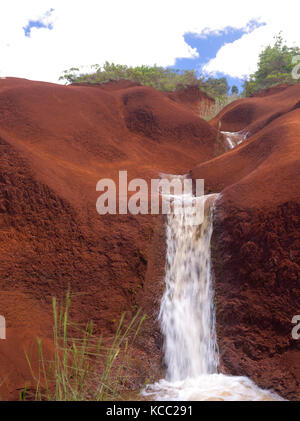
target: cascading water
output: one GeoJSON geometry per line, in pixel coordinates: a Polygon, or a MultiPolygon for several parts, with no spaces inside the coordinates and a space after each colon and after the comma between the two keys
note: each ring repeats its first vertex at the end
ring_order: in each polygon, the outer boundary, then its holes
{"type": "Polygon", "coordinates": [[[213,302],[213,291],[211,277],[210,241],[212,233],[212,204],[218,195],[210,195],[198,198],[204,208],[204,219],[202,225],[193,225],[189,219],[191,215],[186,208],[179,214],[169,214],[166,235],[167,239],[166,288],[161,305],[159,317],[163,334],[165,338],[165,360],[167,367],[167,378],[172,381],[180,380],[190,377],[217,372],[218,360],[217,345],[215,331],[215,320],[213,302]]]}
{"type": "MultiPolygon", "coordinates": [[[[218,194],[212,194],[196,198],[204,208],[202,223],[196,223],[191,208],[195,203],[190,199],[190,206],[184,206],[181,213],[174,212],[168,215],[166,233],[167,248],[165,281],[166,287],[161,304],[159,318],[164,339],[164,358],[167,369],[165,378],[154,384],[148,385],[141,394],[152,400],[278,400],[280,397],[268,391],[260,389],[249,379],[245,377],[228,376],[218,373],[218,352],[215,327],[215,316],[211,267],[210,242],[213,229],[213,210],[218,194]]],[[[175,196],[175,200],[186,201],[187,196],[175,196]]]]}
{"type": "Polygon", "coordinates": [[[249,133],[247,132],[242,131],[238,132],[228,132],[222,131],[221,133],[224,135],[230,149],[232,149],[239,145],[240,144],[249,137],[249,133]]]}

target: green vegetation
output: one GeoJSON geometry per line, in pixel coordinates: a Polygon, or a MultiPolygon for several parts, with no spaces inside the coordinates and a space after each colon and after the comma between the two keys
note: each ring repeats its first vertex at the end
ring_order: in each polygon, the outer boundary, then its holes
{"type": "Polygon", "coordinates": [[[292,77],[292,71],[296,64],[293,60],[293,58],[300,55],[300,47],[290,47],[286,45],[281,33],[275,37],[275,42],[273,46],[268,46],[263,50],[259,56],[258,68],[256,72],[250,76],[249,80],[245,82],[244,87],[245,93],[244,91],[245,96],[249,96],[258,91],[264,89],[283,83],[287,83],[291,84],[299,82],[292,77]]]}
{"type": "Polygon", "coordinates": [[[204,91],[210,96],[214,98],[219,98],[226,97],[228,96],[229,86],[226,78],[225,77],[219,78],[213,78],[211,77],[207,79],[201,78],[199,80],[199,85],[198,83],[199,89],[200,89],[204,91]]]}
{"type": "Polygon", "coordinates": [[[231,88],[231,94],[233,95],[237,95],[239,94],[239,90],[237,86],[235,85],[234,84],[231,88]]]}
{"type": "Polygon", "coordinates": [[[60,78],[60,80],[64,80],[68,83],[77,83],[81,82],[90,83],[104,83],[110,81],[116,81],[124,79],[139,83],[146,86],[150,86],[162,91],[174,91],[181,88],[185,88],[189,86],[197,86],[203,91],[214,98],[218,98],[227,95],[229,88],[226,78],[210,78],[198,77],[194,70],[179,70],[155,66],[146,66],[146,65],[134,67],[106,62],[102,67],[98,65],[92,65],[91,72],[85,73],[81,73],[79,68],[73,68],[66,70],[60,78]]]}
{"type": "Polygon", "coordinates": [[[126,387],[131,368],[131,350],[145,317],[140,315],[139,310],[127,327],[124,327],[124,313],[121,318],[115,336],[109,343],[105,344],[102,338],[97,338],[93,331],[93,323],[88,323],[83,329],[69,320],[70,301],[70,295],[68,291],[65,305],[59,307],[54,297],[53,302],[54,326],[53,330],[54,350],[52,356],[47,361],[46,353],[43,349],[42,341],[38,338],[38,370],[36,371],[27,353],[26,358],[31,371],[34,383],[34,393],[30,392],[26,386],[20,396],[22,400],[65,401],[100,400],[122,400],[122,392],[128,391],[126,387]]]}
{"type": "MultiPolygon", "coordinates": [[[[78,68],[74,67],[64,71],[60,79],[66,81],[66,83],[105,83],[109,81],[117,81],[123,79],[139,83],[143,85],[152,87],[162,91],[173,91],[190,86],[196,86],[201,90],[213,98],[217,100],[216,110],[218,110],[233,100],[239,98],[239,91],[237,86],[232,86],[229,94],[229,86],[226,77],[218,78],[198,76],[194,70],[179,70],[155,66],[150,66],[144,65],[134,67],[106,62],[102,67],[98,64],[91,66],[90,71],[83,72],[78,68]]],[[[292,71],[300,60],[300,48],[295,46],[291,47],[287,46],[280,33],[275,38],[274,46],[269,45],[263,50],[259,56],[258,67],[256,72],[250,76],[248,80],[244,82],[244,91],[241,95],[250,96],[260,90],[274,86],[281,83],[287,83],[292,84],[297,83],[300,79],[294,79],[292,75],[292,71]]],[[[210,116],[215,114],[214,110],[209,111],[210,116]]]]}

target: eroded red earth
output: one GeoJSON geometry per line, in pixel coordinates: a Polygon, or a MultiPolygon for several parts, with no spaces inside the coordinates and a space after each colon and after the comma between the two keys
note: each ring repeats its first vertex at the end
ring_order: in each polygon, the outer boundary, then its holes
{"type": "Polygon", "coordinates": [[[300,157],[300,86],[288,87],[232,103],[209,124],[198,117],[199,106],[211,100],[194,89],[168,94],[126,81],[96,86],[63,86],[20,79],[8,78],[0,81],[0,254],[0,313],[7,318],[7,340],[0,342],[0,361],[1,395],[6,399],[18,399],[19,392],[31,378],[24,354],[24,348],[36,355],[33,345],[37,336],[43,337],[51,351],[52,320],[51,297],[63,298],[69,286],[75,295],[71,315],[78,322],[95,321],[96,331],[107,336],[113,335],[122,312],[127,311],[129,320],[139,305],[148,316],[138,340],[135,351],[137,371],[134,387],[138,388],[149,375],[158,376],[161,372],[161,339],[156,319],[163,288],[165,245],[163,217],[152,215],[99,215],[96,211],[96,183],[101,178],[113,178],[117,183],[119,170],[128,170],[128,179],[139,177],[146,179],[157,178],[159,173],[183,174],[191,171],[192,177],[205,179],[207,192],[223,192],[217,208],[213,248],[215,275],[218,332],[223,372],[249,375],[261,386],[274,389],[289,399],[299,399],[300,363],[300,344],[291,337],[291,318],[300,311],[299,287],[300,157]],[[219,121],[223,131],[246,130],[251,136],[241,145],[228,153],[226,143],[218,133],[219,121]]]}
{"type": "Polygon", "coordinates": [[[24,347],[28,350],[37,337],[52,338],[52,317],[51,300],[53,296],[63,299],[69,286],[74,295],[71,316],[77,322],[94,321],[97,333],[102,332],[104,336],[113,335],[123,310],[127,312],[129,321],[140,305],[149,316],[137,343],[136,362],[142,384],[150,372],[155,376],[160,369],[160,334],[155,322],[163,286],[165,245],[162,216],[107,215],[101,217],[96,211],[96,182],[103,177],[118,181],[119,170],[128,170],[128,180],[138,177],[148,180],[159,177],[161,171],[169,173],[187,173],[191,166],[214,157],[217,152],[215,145],[217,130],[199,118],[195,112],[203,100],[212,101],[198,91],[184,91],[171,95],[125,81],[98,86],[64,86],[11,78],[0,80],[0,251],[1,259],[0,272],[0,314],[5,316],[7,325],[7,340],[0,342],[0,361],[1,395],[6,399],[18,399],[19,392],[31,378],[24,352],[24,347]]]}
{"type": "Polygon", "coordinates": [[[216,298],[218,333],[223,369],[227,373],[249,375],[260,387],[273,388],[287,399],[300,399],[300,341],[292,338],[292,317],[300,313],[300,111],[299,107],[300,85],[288,87],[284,86],[262,93],[258,96],[237,101],[229,105],[211,122],[215,126],[221,124],[221,131],[243,130],[249,138],[237,148],[213,160],[198,165],[192,169],[193,177],[205,179],[206,186],[211,191],[223,192],[217,207],[213,243],[214,264],[216,283],[216,298]]]}

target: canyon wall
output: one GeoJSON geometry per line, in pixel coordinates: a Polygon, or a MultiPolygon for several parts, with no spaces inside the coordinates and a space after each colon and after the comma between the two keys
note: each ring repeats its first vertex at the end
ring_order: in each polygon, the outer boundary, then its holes
{"type": "MultiPolygon", "coordinates": [[[[186,173],[192,165],[214,157],[217,130],[199,118],[183,93],[171,99],[164,93],[126,81],[115,82],[94,86],[84,85],[64,86],[12,78],[0,79],[0,272],[0,314],[5,316],[7,325],[7,339],[0,342],[0,372],[1,396],[6,399],[18,399],[20,391],[31,378],[24,351],[33,349],[33,360],[37,357],[34,348],[37,336],[42,337],[51,349],[52,323],[51,299],[54,295],[61,303],[69,287],[73,295],[71,310],[71,319],[83,325],[89,320],[94,320],[96,334],[102,334],[108,338],[113,336],[123,311],[127,312],[127,321],[131,320],[139,306],[148,316],[136,345],[135,356],[137,374],[132,387],[140,388],[149,374],[158,377],[161,370],[161,340],[156,318],[163,287],[165,249],[163,216],[156,215],[99,215],[96,211],[96,200],[100,193],[96,191],[96,184],[100,178],[112,178],[118,186],[119,170],[128,170],[128,180],[138,177],[147,180],[158,178],[160,172],[186,173]]],[[[193,104],[201,100],[188,93],[193,104]]]]}
{"type": "Polygon", "coordinates": [[[227,107],[210,123],[226,131],[243,131],[248,139],[233,150],[217,158],[195,167],[192,171],[193,178],[205,178],[206,188],[210,191],[223,193],[216,208],[213,246],[218,334],[221,357],[221,369],[227,373],[250,376],[259,386],[275,390],[285,398],[300,399],[300,342],[292,338],[292,318],[300,312],[299,276],[300,272],[300,128],[300,111],[298,107],[300,95],[300,85],[269,91],[257,97],[238,100],[227,107]]]}

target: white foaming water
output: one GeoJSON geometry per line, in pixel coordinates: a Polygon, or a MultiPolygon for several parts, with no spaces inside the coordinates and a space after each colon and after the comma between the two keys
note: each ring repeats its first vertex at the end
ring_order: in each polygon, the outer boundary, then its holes
{"type": "Polygon", "coordinates": [[[210,242],[212,231],[210,204],[218,195],[210,195],[196,198],[204,208],[204,219],[202,225],[193,225],[190,220],[191,214],[188,207],[184,209],[181,214],[169,214],[166,234],[167,240],[166,276],[166,289],[162,299],[159,317],[163,334],[165,338],[165,360],[167,367],[167,379],[171,381],[181,380],[189,377],[216,372],[218,363],[218,357],[214,324],[213,293],[211,279],[210,260],[210,242]]]}
{"type": "Polygon", "coordinates": [[[202,224],[195,224],[191,223],[192,210],[185,206],[180,214],[173,213],[168,215],[166,234],[167,247],[165,283],[166,287],[161,304],[159,318],[164,339],[164,358],[167,369],[165,378],[154,384],[148,386],[142,391],[142,395],[154,400],[281,400],[279,396],[259,388],[249,378],[218,374],[218,365],[219,361],[215,325],[215,317],[211,268],[210,242],[213,229],[213,214],[214,204],[219,195],[213,194],[197,198],[204,208],[202,224]]]}
{"type": "Polygon", "coordinates": [[[181,381],[171,382],[163,379],[152,385],[148,385],[142,393],[148,400],[163,401],[279,401],[283,399],[276,394],[269,391],[261,389],[254,384],[249,378],[240,376],[231,376],[214,373],[216,374],[202,375],[192,378],[188,378],[181,381]]]}
{"type": "Polygon", "coordinates": [[[224,135],[227,142],[231,150],[243,142],[245,140],[246,140],[250,133],[241,131],[239,132],[228,132],[222,131],[221,133],[224,135]]]}

